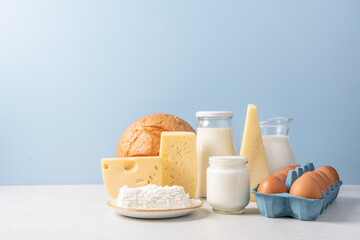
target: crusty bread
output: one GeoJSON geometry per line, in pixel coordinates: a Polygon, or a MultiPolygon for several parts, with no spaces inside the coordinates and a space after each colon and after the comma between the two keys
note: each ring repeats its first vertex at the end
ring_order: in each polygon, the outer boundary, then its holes
{"type": "Polygon", "coordinates": [[[146,156],[159,156],[160,141],[161,133],[165,131],[188,131],[195,132],[193,128],[185,121],[173,115],[158,113],[160,114],[155,114],[149,115],[138,120],[130,125],[125,131],[122,135],[119,141],[117,149],[116,157],[146,156]]]}

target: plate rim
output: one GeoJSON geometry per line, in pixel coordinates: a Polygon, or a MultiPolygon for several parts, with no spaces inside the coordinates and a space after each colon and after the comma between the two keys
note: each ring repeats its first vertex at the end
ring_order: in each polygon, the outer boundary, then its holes
{"type": "Polygon", "coordinates": [[[189,210],[199,208],[203,206],[203,200],[198,198],[194,198],[192,197],[189,199],[194,200],[199,200],[200,202],[200,204],[190,207],[186,208],[168,209],[142,209],[126,208],[119,207],[115,205],[113,205],[110,201],[112,200],[109,200],[108,199],[107,204],[109,207],[124,211],[141,212],[174,212],[178,211],[189,210]]]}

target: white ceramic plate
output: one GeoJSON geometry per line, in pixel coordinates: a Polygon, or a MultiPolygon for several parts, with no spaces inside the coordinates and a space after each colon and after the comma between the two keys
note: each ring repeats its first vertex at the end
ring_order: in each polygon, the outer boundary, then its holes
{"type": "Polygon", "coordinates": [[[195,198],[191,198],[191,203],[190,207],[186,208],[176,209],[166,209],[156,210],[136,209],[122,208],[117,206],[116,201],[116,199],[113,199],[107,202],[107,205],[115,210],[122,215],[129,217],[138,218],[152,219],[171,218],[183,216],[189,214],[199,208],[203,206],[203,201],[200,199],[195,198]]]}

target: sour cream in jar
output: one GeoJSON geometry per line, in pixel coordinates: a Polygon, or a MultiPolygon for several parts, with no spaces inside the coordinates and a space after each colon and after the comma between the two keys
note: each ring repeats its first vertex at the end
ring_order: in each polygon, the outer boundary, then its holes
{"type": "Polygon", "coordinates": [[[214,156],[209,158],[210,167],[207,170],[207,201],[213,208],[214,212],[226,214],[238,214],[244,212],[244,208],[248,205],[250,196],[250,174],[249,170],[246,166],[247,162],[247,158],[243,156],[214,156]]]}

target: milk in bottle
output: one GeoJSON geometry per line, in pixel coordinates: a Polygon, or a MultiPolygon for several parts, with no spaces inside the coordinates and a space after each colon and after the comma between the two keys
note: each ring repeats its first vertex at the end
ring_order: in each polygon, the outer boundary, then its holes
{"type": "Polygon", "coordinates": [[[284,168],[290,165],[295,165],[295,157],[291,146],[289,140],[289,131],[290,123],[292,122],[292,118],[276,117],[260,123],[260,127],[261,129],[264,146],[265,153],[269,171],[270,174],[281,171],[284,168]]]}
{"type": "Polygon", "coordinates": [[[198,172],[198,178],[197,197],[206,197],[206,171],[209,166],[209,157],[214,156],[223,156],[236,155],[236,149],[234,141],[233,133],[232,122],[233,113],[226,111],[211,111],[206,112],[202,111],[196,113],[196,117],[200,120],[197,127],[197,140],[196,138],[197,146],[198,172]]]}

